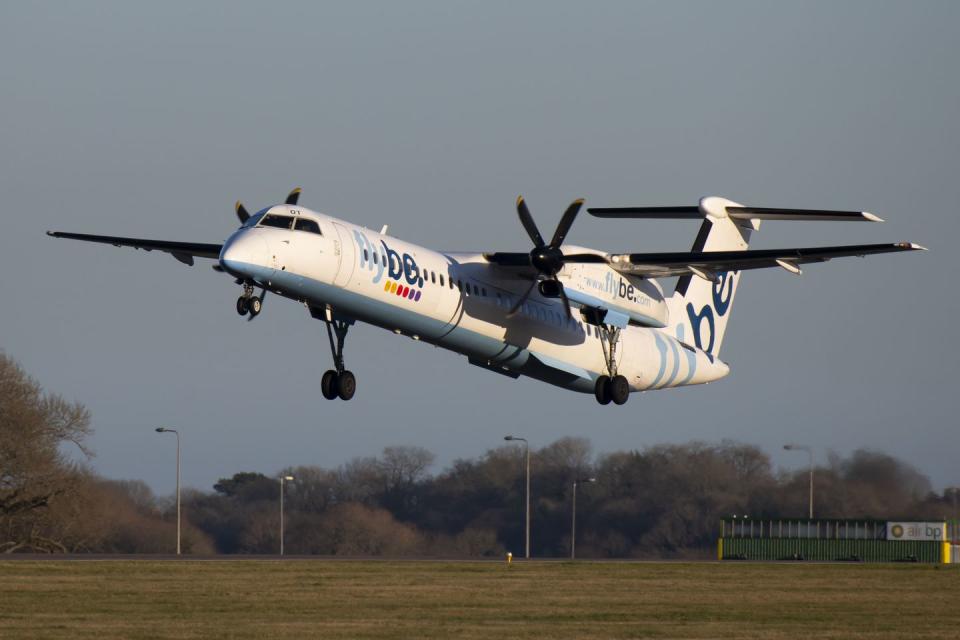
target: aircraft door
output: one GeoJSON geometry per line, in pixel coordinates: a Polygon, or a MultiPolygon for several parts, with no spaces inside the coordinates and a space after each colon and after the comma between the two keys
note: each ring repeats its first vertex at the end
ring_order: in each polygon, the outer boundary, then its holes
{"type": "Polygon", "coordinates": [[[335,286],[346,287],[349,283],[355,267],[356,259],[356,254],[355,245],[348,229],[337,223],[332,223],[338,237],[334,239],[335,246],[334,250],[338,261],[337,271],[334,280],[335,286]]]}

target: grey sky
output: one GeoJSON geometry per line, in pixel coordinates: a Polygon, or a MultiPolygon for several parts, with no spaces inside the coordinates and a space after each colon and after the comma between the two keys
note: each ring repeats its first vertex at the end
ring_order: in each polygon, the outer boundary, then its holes
{"type": "MultiPolygon", "coordinates": [[[[787,440],[810,443],[819,455],[869,446],[899,455],[929,474],[937,486],[957,484],[956,349],[960,105],[958,3],[501,3],[226,4],[200,3],[0,3],[0,301],[0,346],[50,389],[85,403],[94,412],[96,468],[108,477],[143,478],[161,492],[172,490],[172,442],[152,432],[158,424],[183,430],[185,483],[206,488],[224,474],[302,464],[334,465],[392,444],[422,444],[437,453],[439,466],[500,444],[504,433],[520,432],[536,447],[568,434],[590,438],[598,452],[697,439],[733,438],[762,445],[787,467],[805,460],[779,450],[787,440]],[[841,260],[808,267],[800,279],[780,270],[749,273],[740,289],[722,353],[733,373],[716,385],[635,395],[624,408],[599,407],[592,398],[524,379],[514,382],[467,365],[465,359],[364,325],[352,331],[345,354],[360,383],[353,402],[326,402],[319,395],[319,379],[331,363],[323,326],[294,303],[269,298],[257,322],[245,323],[232,308],[239,288],[204,261],[189,269],[166,256],[45,238],[48,229],[218,243],[236,227],[231,204],[240,197],[251,210],[277,202],[294,186],[303,186],[302,204],[373,227],[388,223],[397,237],[444,249],[527,250],[527,242],[512,207],[522,192],[541,227],[552,228],[567,202],[582,195],[592,205],[692,204],[709,193],[760,206],[867,209],[889,220],[886,224],[768,223],[751,246],[763,248],[909,240],[931,247],[930,253],[841,260]]],[[[583,216],[567,241],[609,250],[685,250],[692,242],[697,224],[600,221],[583,216]]]]}

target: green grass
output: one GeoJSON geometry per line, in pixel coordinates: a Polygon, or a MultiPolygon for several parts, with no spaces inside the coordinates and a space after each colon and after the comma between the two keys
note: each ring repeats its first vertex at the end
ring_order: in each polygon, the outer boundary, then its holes
{"type": "Polygon", "coordinates": [[[511,568],[499,563],[223,560],[211,561],[29,561],[0,561],[0,638],[99,638],[388,638],[677,638],[955,638],[960,636],[960,571],[958,567],[919,565],[840,565],[709,563],[515,563],[511,568]]]}

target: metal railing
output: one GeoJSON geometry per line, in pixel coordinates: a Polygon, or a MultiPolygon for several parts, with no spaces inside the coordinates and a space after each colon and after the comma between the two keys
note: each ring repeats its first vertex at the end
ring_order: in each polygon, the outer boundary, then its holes
{"type": "Polygon", "coordinates": [[[756,519],[747,517],[741,518],[722,519],[720,525],[720,538],[775,539],[887,540],[887,521],[811,520],[756,519]]]}

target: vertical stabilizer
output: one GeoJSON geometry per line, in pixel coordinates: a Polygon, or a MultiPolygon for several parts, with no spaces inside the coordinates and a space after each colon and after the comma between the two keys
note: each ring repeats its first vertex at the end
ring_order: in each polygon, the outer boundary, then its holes
{"type": "MultiPolygon", "coordinates": [[[[718,357],[741,275],[740,271],[714,273],[704,271],[693,275],[683,276],[678,280],[675,292],[668,300],[671,322],[670,332],[683,342],[697,347],[712,356],[718,357]]],[[[759,229],[759,220],[754,219],[738,220],[731,219],[727,213],[727,207],[741,207],[737,203],[718,197],[707,197],[700,200],[699,207],[704,219],[692,249],[693,252],[705,252],[747,250],[751,232],[759,229]]]]}

